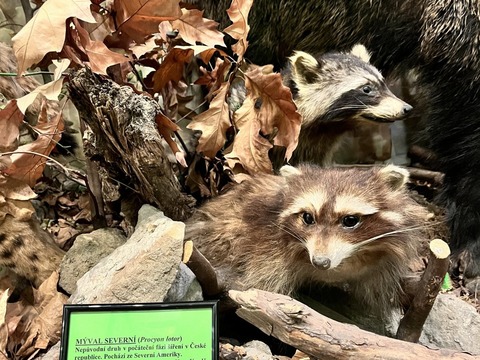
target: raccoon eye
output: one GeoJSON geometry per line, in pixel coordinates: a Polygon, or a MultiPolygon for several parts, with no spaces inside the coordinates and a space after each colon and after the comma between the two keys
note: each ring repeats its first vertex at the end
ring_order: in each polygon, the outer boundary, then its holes
{"type": "Polygon", "coordinates": [[[315,222],[314,216],[310,213],[306,212],[304,212],[302,216],[303,220],[305,224],[310,225],[314,224],[315,222]]]}
{"type": "Polygon", "coordinates": [[[356,215],[347,215],[343,217],[342,216],[341,222],[343,227],[346,228],[355,228],[360,222],[360,217],[356,215]]]}
{"type": "Polygon", "coordinates": [[[367,85],[363,87],[362,90],[365,94],[370,94],[373,90],[371,86],[369,85],[367,85]]]}

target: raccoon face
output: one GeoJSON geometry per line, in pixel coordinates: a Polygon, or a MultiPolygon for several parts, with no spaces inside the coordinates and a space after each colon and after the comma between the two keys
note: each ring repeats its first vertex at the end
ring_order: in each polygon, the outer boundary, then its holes
{"type": "MultiPolygon", "coordinates": [[[[365,171],[355,182],[349,180],[347,185],[341,182],[349,172],[339,170],[338,174],[320,179],[310,179],[320,184],[314,187],[309,186],[308,181],[304,192],[297,193],[279,216],[280,226],[293,236],[292,241],[297,241],[305,250],[305,262],[309,261],[321,273],[316,275],[323,277],[323,281],[341,281],[346,278],[355,277],[354,273],[360,269],[368,270],[369,266],[392,254],[402,255],[407,247],[408,239],[407,231],[401,231],[408,227],[408,210],[395,205],[400,198],[404,201],[404,186],[408,178],[408,172],[404,169],[391,165],[378,170],[365,171]]],[[[292,181],[300,182],[299,177],[308,178],[308,174],[295,173],[282,171],[282,175],[292,177],[292,181]]]]}
{"type": "Polygon", "coordinates": [[[291,57],[287,84],[292,90],[295,102],[303,118],[303,125],[318,121],[325,122],[352,120],[365,120],[377,122],[392,122],[403,118],[412,110],[412,106],[396,97],[387,87],[381,74],[375,67],[368,63],[369,55],[364,47],[357,44],[350,53],[328,53],[317,58],[305,52],[297,52],[291,57]]]}

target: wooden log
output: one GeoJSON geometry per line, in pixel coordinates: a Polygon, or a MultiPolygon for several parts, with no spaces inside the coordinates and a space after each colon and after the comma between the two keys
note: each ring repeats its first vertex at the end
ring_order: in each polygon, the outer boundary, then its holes
{"type": "Polygon", "coordinates": [[[155,117],[160,111],[158,103],[152,98],[137,94],[129,87],[120,85],[94,74],[87,69],[82,69],[72,74],[69,84],[70,96],[79,112],[80,117],[92,130],[95,135],[95,153],[87,155],[96,161],[108,172],[110,179],[114,179],[126,189],[134,189],[140,196],[140,202],[152,203],[157,206],[169,217],[175,220],[185,220],[191,215],[195,202],[193,198],[182,193],[178,182],[162,146],[161,139],[156,126],[155,117]]]}
{"type": "Polygon", "coordinates": [[[439,292],[444,278],[449,266],[449,261],[450,249],[447,243],[440,239],[435,239],[430,242],[429,247],[430,252],[427,266],[421,279],[417,286],[416,294],[407,312],[400,322],[396,337],[401,340],[412,342],[418,342],[425,322],[439,292]]]}
{"type": "Polygon", "coordinates": [[[431,349],[423,346],[381,336],[360,329],[353,325],[339,323],[320,314],[303,304],[287,296],[254,289],[243,292],[230,290],[229,295],[240,307],[237,311],[238,315],[260,329],[267,334],[271,335],[309,355],[324,360],[332,359],[339,360],[345,359],[366,360],[376,359],[389,360],[395,360],[420,359],[424,360],[463,359],[473,359],[478,358],[466,353],[444,349],[431,349]]]}

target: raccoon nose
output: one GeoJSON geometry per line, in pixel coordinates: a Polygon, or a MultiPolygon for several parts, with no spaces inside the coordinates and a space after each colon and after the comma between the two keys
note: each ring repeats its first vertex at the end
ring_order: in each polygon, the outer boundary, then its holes
{"type": "Polygon", "coordinates": [[[322,256],[316,256],[318,257],[313,257],[312,261],[315,266],[323,270],[325,270],[329,269],[331,265],[331,261],[329,258],[322,256]]]}
{"type": "Polygon", "coordinates": [[[407,115],[413,108],[411,105],[407,104],[406,103],[403,107],[402,111],[403,113],[403,115],[407,115]]]}

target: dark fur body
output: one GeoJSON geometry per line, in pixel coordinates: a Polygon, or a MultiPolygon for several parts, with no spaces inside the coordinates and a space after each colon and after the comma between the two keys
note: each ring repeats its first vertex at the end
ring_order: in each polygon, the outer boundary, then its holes
{"type": "Polygon", "coordinates": [[[426,218],[424,209],[410,198],[404,186],[407,178],[405,170],[392,166],[367,170],[349,169],[323,169],[312,166],[301,166],[298,171],[283,176],[261,175],[245,181],[202,206],[187,223],[185,239],[193,242],[218,271],[220,280],[224,287],[244,290],[252,287],[291,295],[302,287],[325,285],[343,288],[348,287],[353,298],[374,309],[386,311],[399,304],[402,294],[401,283],[411,275],[409,265],[417,259],[416,252],[421,242],[426,218]],[[356,227],[346,228],[343,224],[343,219],[353,213],[361,219],[356,227]],[[306,222],[305,213],[311,214],[311,221],[306,222]]]}
{"type": "MultiPolygon", "coordinates": [[[[419,72],[418,84],[423,96],[429,143],[440,159],[440,168],[445,174],[444,187],[442,199],[447,208],[451,234],[450,243],[456,257],[465,260],[465,277],[480,275],[480,173],[480,58],[480,1],[462,0],[405,0],[344,0],[340,1],[312,0],[285,1],[255,0],[249,19],[250,29],[250,46],[245,56],[257,64],[270,63],[280,65],[293,50],[302,50],[314,53],[321,53],[333,50],[347,50],[357,43],[363,43],[372,53],[372,63],[386,75],[414,68],[419,72]]],[[[219,20],[223,25],[228,23],[225,11],[230,4],[230,0],[193,0],[206,10],[206,16],[219,20]]]]}

